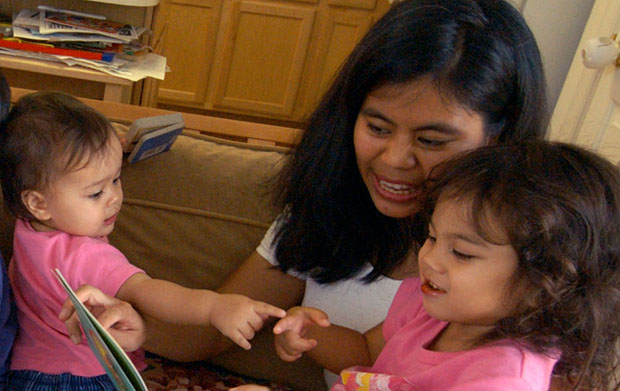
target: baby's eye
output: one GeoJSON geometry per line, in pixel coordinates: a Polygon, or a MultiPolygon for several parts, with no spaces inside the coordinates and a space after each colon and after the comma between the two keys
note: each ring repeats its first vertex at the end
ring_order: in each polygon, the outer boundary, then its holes
{"type": "Polygon", "coordinates": [[[121,177],[120,176],[116,177],[113,181],[113,184],[117,184],[120,183],[121,177]]]}
{"type": "Polygon", "coordinates": [[[89,198],[94,199],[98,199],[103,193],[103,191],[99,191],[97,192],[90,195],[89,194],[89,198]]]}

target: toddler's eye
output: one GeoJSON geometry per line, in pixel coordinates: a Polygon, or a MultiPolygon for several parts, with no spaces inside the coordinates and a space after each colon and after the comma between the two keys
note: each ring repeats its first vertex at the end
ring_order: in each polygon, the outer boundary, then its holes
{"type": "Polygon", "coordinates": [[[453,248],[452,252],[456,257],[463,260],[467,260],[473,258],[473,256],[471,255],[460,252],[454,249],[453,248]]]}
{"type": "Polygon", "coordinates": [[[121,177],[119,176],[117,177],[113,180],[113,183],[116,184],[120,183],[121,177]]]}

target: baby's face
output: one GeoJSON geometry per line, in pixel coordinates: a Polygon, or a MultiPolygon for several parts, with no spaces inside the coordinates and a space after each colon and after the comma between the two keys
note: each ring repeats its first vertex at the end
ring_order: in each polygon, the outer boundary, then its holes
{"type": "MultiPolygon", "coordinates": [[[[513,283],[518,267],[518,256],[512,245],[491,243],[480,236],[471,223],[468,215],[471,205],[460,200],[444,199],[440,196],[429,225],[429,236],[420,251],[418,259],[422,284],[423,302],[425,310],[433,317],[467,329],[469,335],[483,335],[499,320],[512,314],[516,306],[516,301],[513,283]]],[[[485,220],[494,237],[501,238],[504,233],[496,219],[489,215],[485,220]]]]}
{"type": "Polygon", "coordinates": [[[95,237],[106,236],[113,231],[116,219],[122,205],[123,195],[120,178],[122,161],[122,150],[120,142],[116,136],[111,136],[103,153],[91,156],[87,163],[78,165],[79,169],[66,173],[52,183],[48,190],[43,193],[50,219],[38,222],[50,230],[59,230],[75,235],[95,237]]]}

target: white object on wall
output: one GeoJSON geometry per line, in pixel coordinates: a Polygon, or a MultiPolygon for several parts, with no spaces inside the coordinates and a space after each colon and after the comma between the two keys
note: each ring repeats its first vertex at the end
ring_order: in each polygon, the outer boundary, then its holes
{"type": "Polygon", "coordinates": [[[616,43],[611,37],[602,36],[593,38],[586,41],[584,46],[581,51],[584,65],[588,68],[593,69],[597,69],[602,68],[608,65],[615,65],[616,61],[619,59],[620,49],[616,43]]]}
{"type": "Polygon", "coordinates": [[[589,69],[583,64],[585,50],[591,45],[590,41],[593,37],[610,36],[620,33],[620,2],[616,0],[596,0],[579,45],[579,49],[575,51],[572,63],[552,117],[548,137],[553,140],[557,140],[577,144],[599,153],[615,163],[620,163],[620,106],[618,94],[620,90],[620,68],[615,68],[613,64],[597,69],[589,69]]]}

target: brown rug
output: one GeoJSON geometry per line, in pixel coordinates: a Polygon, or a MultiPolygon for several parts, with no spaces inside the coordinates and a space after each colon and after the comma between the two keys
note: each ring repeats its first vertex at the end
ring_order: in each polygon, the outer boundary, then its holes
{"type": "Polygon", "coordinates": [[[150,391],[224,391],[230,388],[245,384],[258,384],[266,386],[275,391],[293,391],[285,386],[273,383],[267,380],[256,379],[239,375],[216,366],[201,362],[189,363],[180,363],[164,359],[154,355],[148,355],[146,359],[148,368],[141,373],[150,391]]]}

